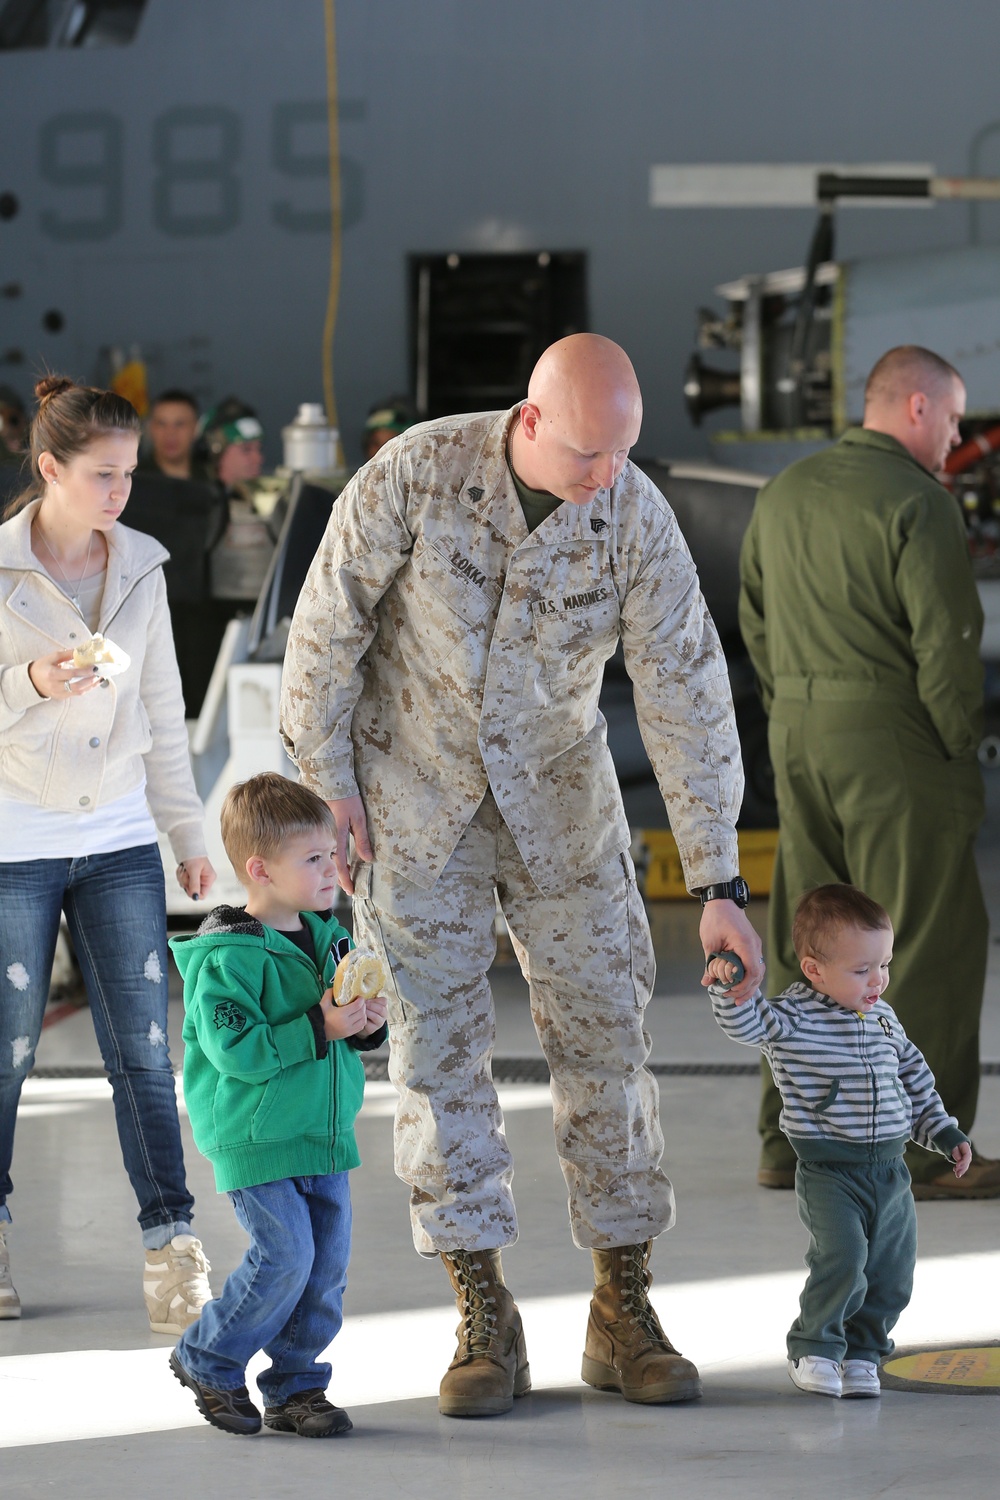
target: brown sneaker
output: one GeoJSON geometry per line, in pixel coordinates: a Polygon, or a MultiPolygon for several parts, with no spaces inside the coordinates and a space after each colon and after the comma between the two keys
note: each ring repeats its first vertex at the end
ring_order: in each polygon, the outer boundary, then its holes
{"type": "Polygon", "coordinates": [[[297,1434],[313,1438],[322,1438],[339,1435],[351,1431],[353,1425],[347,1411],[328,1402],[323,1389],[313,1388],[296,1394],[278,1406],[266,1406],[263,1419],[265,1426],[277,1432],[297,1434]]]}
{"type": "Polygon", "coordinates": [[[974,1152],[969,1168],[962,1178],[956,1178],[950,1169],[924,1182],[914,1182],[912,1186],[913,1198],[918,1201],[941,1200],[974,1200],[1000,1197],[1000,1161],[983,1157],[974,1152]]]}
{"type": "Polygon", "coordinates": [[[6,1242],[6,1230],[0,1227],[0,1319],[11,1320],[21,1318],[21,1303],[12,1281],[9,1251],[6,1242]]]}
{"type": "Polygon", "coordinates": [[[756,1179],[758,1185],[765,1188],[782,1190],[795,1189],[795,1168],[790,1169],[759,1167],[756,1179]]]}
{"type": "Polygon", "coordinates": [[[146,1250],[143,1286],[150,1327],[153,1332],[178,1336],[199,1317],[204,1306],[213,1297],[206,1273],[210,1268],[200,1241],[191,1234],[176,1235],[162,1250],[146,1250]]]}
{"type": "Polygon", "coordinates": [[[598,1389],[618,1391],[629,1401],[648,1404],[662,1404],[700,1398],[703,1390],[697,1368],[677,1352],[667,1338],[647,1297],[652,1278],[647,1269],[652,1242],[638,1245],[592,1252],[595,1272],[595,1288],[591,1303],[582,1369],[582,1380],[598,1389]]]}
{"type": "Polygon", "coordinates": [[[440,1254],[454,1289],[461,1318],[457,1332],[458,1344],[455,1356],[441,1383],[438,1403],[441,1414],[454,1417],[480,1417],[501,1414],[512,1409],[513,1399],[530,1392],[530,1375],[520,1315],[504,1283],[499,1250],[472,1251],[462,1250],[440,1254]]]}
{"type": "Polygon", "coordinates": [[[208,1422],[224,1431],[237,1435],[254,1435],[260,1431],[261,1423],[260,1413],[251,1400],[246,1386],[228,1390],[219,1390],[199,1382],[183,1364],[175,1349],[169,1356],[169,1367],[177,1380],[193,1392],[196,1406],[208,1422]]]}

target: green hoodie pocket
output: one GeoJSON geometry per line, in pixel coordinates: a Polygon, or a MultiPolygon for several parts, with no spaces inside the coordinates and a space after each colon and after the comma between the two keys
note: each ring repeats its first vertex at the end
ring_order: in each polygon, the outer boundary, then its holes
{"type": "Polygon", "coordinates": [[[821,1113],[830,1108],[838,1096],[840,1091],[840,1080],[833,1080],[825,1096],[813,1106],[815,1113],[821,1113]]]}
{"type": "Polygon", "coordinates": [[[268,1082],[262,1099],[251,1120],[251,1140],[255,1142],[282,1141],[316,1133],[324,1127],[317,1117],[315,1082],[301,1075],[302,1067],[314,1068],[315,1064],[310,1063],[283,1070],[268,1082]]]}

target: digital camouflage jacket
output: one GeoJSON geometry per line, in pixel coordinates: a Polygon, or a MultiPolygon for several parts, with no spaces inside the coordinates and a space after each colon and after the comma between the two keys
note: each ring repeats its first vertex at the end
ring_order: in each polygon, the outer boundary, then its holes
{"type": "Polygon", "coordinates": [[[537,886],[551,894],[628,847],[630,836],[598,701],[605,664],[622,643],[644,742],[658,778],[691,888],[731,877],[738,868],[735,827],[744,781],[726,665],[686,544],[667,502],[643,473],[628,463],[613,488],[584,505],[563,504],[529,535],[508,466],[505,442],[517,409],[423,423],[388,443],[340,495],[298,601],[285,656],[282,721],[286,743],[306,783],[328,800],[362,793],[376,858],[427,889],[438,877],[489,786],[537,886]]]}

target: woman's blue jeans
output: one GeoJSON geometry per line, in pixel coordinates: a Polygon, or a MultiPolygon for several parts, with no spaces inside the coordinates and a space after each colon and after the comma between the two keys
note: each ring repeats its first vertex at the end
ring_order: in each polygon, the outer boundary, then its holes
{"type": "Polygon", "coordinates": [[[174,1081],[167,1043],[167,959],[164,879],[157,846],[148,845],[70,860],[54,858],[0,864],[0,1223],[7,1222],[16,1113],[22,1084],[33,1065],[47,1000],[61,910],[65,914],[83,975],[97,1038],[113,1091],[118,1132],[124,1163],[139,1205],[138,1219],[146,1246],[158,1247],[190,1223],[194,1203],[186,1185],[174,1081]]]}
{"type": "Polygon", "coordinates": [[[349,1172],[285,1179],[228,1192],[238,1219],[251,1240],[241,1265],[227,1278],[220,1296],[207,1304],[199,1320],[184,1331],[176,1352],[185,1369],[201,1384],[221,1391],[244,1387],[247,1362],[262,1349],[272,1362],[256,1381],[267,1406],[278,1406],[305,1390],[327,1389],[332,1366],[317,1359],[340,1330],[351,1238],[349,1172]]]}

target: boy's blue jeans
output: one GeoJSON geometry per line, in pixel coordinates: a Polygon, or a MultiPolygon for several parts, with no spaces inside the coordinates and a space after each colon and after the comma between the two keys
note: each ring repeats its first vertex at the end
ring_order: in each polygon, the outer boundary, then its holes
{"type": "Polygon", "coordinates": [[[146,1248],[159,1248],[190,1225],[193,1201],[186,1185],[174,1080],[167,1044],[167,960],[164,879],[158,847],[153,844],[74,859],[50,858],[0,864],[0,1223],[11,1220],[7,1204],[17,1108],[23,1082],[32,1067],[46,1006],[61,909],[65,913],[84,978],[94,1027],[113,1091],[117,1127],[124,1163],[139,1205],[139,1219],[146,1248]]]}
{"type": "Polygon", "coordinates": [[[315,1388],[325,1390],[331,1377],[331,1365],[316,1360],[340,1330],[351,1237],[351,1209],[348,1172],[286,1179],[229,1192],[237,1217],[251,1240],[241,1265],[227,1278],[220,1297],[208,1303],[199,1320],[186,1330],[175,1348],[182,1365],[199,1383],[221,1391],[243,1387],[247,1362],[262,1348],[272,1362],[256,1381],[267,1406],[279,1406],[298,1393],[315,1388]]]}

